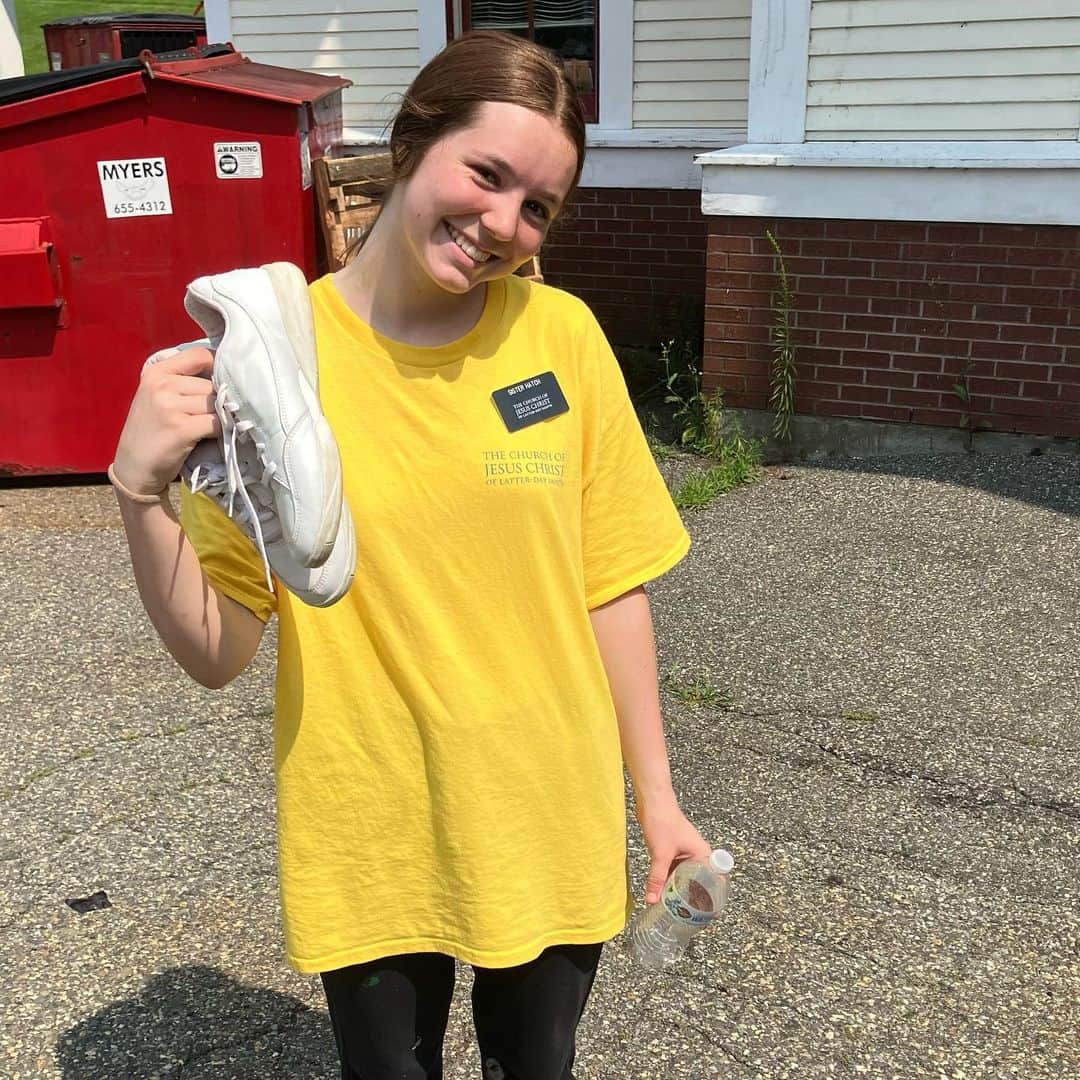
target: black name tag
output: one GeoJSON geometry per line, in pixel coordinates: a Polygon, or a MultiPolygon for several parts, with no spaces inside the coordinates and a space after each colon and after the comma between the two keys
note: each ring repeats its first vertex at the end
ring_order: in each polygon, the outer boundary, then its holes
{"type": "Polygon", "coordinates": [[[569,406],[553,373],[549,371],[492,392],[492,398],[508,431],[513,432],[569,411],[569,406]]]}

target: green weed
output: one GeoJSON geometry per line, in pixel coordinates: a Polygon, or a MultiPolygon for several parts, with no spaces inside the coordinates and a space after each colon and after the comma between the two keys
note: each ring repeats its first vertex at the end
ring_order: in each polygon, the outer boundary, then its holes
{"type": "Polygon", "coordinates": [[[699,509],[709,504],[717,497],[741,485],[753,482],[757,475],[761,458],[760,450],[757,444],[736,433],[727,439],[720,451],[720,461],[709,467],[692,473],[673,491],[673,499],[678,509],[699,509]]]}
{"type": "Polygon", "coordinates": [[[844,710],[841,715],[843,720],[852,723],[868,723],[876,721],[878,717],[874,712],[863,710],[844,710]]]}
{"type": "Polygon", "coordinates": [[[684,448],[705,456],[713,456],[720,442],[723,422],[722,396],[719,390],[709,394],[704,391],[701,360],[690,343],[684,340],[673,339],[664,343],[661,354],[664,371],[663,379],[664,403],[673,407],[672,418],[679,444],[684,448]]]}
{"type": "Polygon", "coordinates": [[[1018,737],[1016,741],[1020,744],[1028,748],[1037,749],[1044,749],[1051,745],[1048,740],[1038,735],[1026,734],[1018,737]]]}
{"type": "Polygon", "coordinates": [[[780,440],[790,440],[790,421],[793,414],[797,370],[796,365],[796,347],[793,339],[792,312],[794,298],[781,248],[771,231],[766,230],[766,237],[774,252],[779,283],[778,297],[774,308],[776,322],[772,332],[773,352],[770,405],[774,413],[773,435],[780,440]]]}
{"type": "Polygon", "coordinates": [[[662,688],[676,696],[682,703],[697,706],[710,706],[728,710],[736,707],[734,698],[730,691],[717,687],[702,676],[696,676],[692,679],[684,679],[673,670],[661,677],[660,684],[662,688]]]}

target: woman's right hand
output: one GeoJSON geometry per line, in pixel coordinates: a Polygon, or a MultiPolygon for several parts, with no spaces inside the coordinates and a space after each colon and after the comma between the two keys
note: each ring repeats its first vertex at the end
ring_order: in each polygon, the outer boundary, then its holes
{"type": "Polygon", "coordinates": [[[198,441],[220,435],[220,423],[214,409],[214,394],[208,378],[213,366],[213,353],[206,348],[196,347],[180,350],[168,350],[162,358],[152,357],[145,365],[116,449],[113,470],[120,483],[135,493],[150,495],[162,492],[177,475],[184,461],[198,441]]]}

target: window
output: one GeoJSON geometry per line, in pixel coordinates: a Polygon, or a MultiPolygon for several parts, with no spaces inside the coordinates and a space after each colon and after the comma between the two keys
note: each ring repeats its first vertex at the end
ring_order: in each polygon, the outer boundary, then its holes
{"type": "Polygon", "coordinates": [[[557,56],[579,93],[589,122],[597,121],[598,51],[596,0],[450,0],[447,14],[453,19],[452,34],[471,29],[496,29],[526,37],[551,50],[557,56]]]}

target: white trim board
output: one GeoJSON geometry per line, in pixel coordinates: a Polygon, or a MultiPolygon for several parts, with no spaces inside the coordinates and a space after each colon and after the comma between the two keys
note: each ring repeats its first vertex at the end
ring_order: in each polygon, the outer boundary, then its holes
{"type": "Polygon", "coordinates": [[[632,126],[633,116],[634,0],[603,0],[600,11],[598,116],[599,126],[609,129],[628,129],[632,126]]]}
{"type": "Polygon", "coordinates": [[[702,169],[702,209],[709,215],[880,220],[1080,225],[1080,202],[1076,197],[1080,150],[1078,143],[820,143],[785,146],[746,145],[699,156],[696,161],[702,169]]]}
{"type": "Polygon", "coordinates": [[[796,167],[809,165],[835,167],[928,168],[1041,168],[1080,167],[1080,141],[977,141],[812,142],[779,145],[747,143],[700,156],[699,164],[796,167]]]}
{"type": "Polygon", "coordinates": [[[444,0],[417,0],[419,56],[419,64],[421,68],[447,44],[446,19],[446,12],[444,0]]]}
{"type": "Polygon", "coordinates": [[[678,189],[699,190],[702,182],[702,169],[694,163],[695,154],[692,148],[664,147],[629,147],[595,146],[588,150],[581,180],[581,187],[611,188],[678,189]]]}
{"type": "Polygon", "coordinates": [[[225,43],[232,41],[230,0],[205,0],[204,7],[204,16],[206,24],[207,42],[212,44],[225,43]]]}
{"type": "Polygon", "coordinates": [[[743,143],[746,134],[741,131],[715,130],[688,128],[683,129],[637,128],[611,129],[598,125],[586,125],[587,147],[658,148],[715,148],[719,146],[736,146],[743,143]]]}
{"type": "Polygon", "coordinates": [[[805,136],[809,55],[811,0],[751,0],[751,43],[748,130],[750,140],[761,143],[780,143],[801,142],[805,136]]]}

